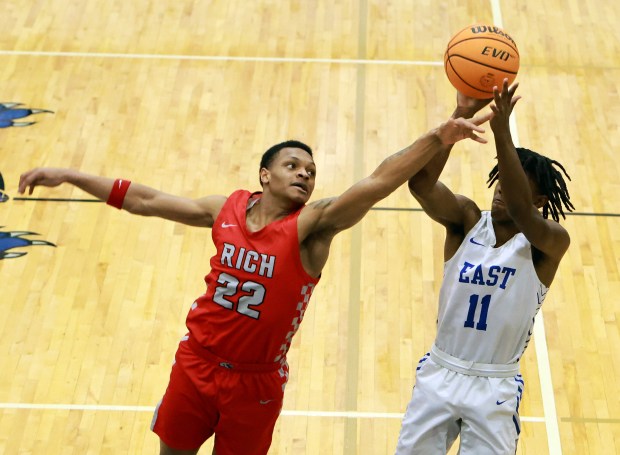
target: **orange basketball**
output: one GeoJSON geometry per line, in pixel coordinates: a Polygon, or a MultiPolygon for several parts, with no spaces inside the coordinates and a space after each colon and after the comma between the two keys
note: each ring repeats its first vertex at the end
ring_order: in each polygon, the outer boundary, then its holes
{"type": "Polygon", "coordinates": [[[468,96],[480,99],[487,99],[493,97],[493,87],[502,85],[504,78],[511,84],[516,77],[519,67],[519,54],[515,41],[504,31],[498,27],[490,25],[474,24],[463,29],[454,35],[448,44],[444,56],[444,67],[449,80],[458,91],[468,96]]]}

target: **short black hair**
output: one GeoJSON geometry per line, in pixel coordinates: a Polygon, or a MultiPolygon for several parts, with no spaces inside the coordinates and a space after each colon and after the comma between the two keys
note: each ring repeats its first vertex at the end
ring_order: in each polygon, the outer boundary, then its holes
{"type": "Polygon", "coordinates": [[[263,168],[268,168],[281,150],[285,148],[298,148],[303,150],[307,152],[311,157],[313,156],[312,149],[306,144],[302,142],[295,140],[289,140],[276,144],[271,147],[266,151],[264,153],[261,158],[259,170],[263,168]]]}
{"type": "MultiPolygon", "coordinates": [[[[564,206],[568,212],[574,211],[574,207],[570,200],[570,196],[564,179],[562,173],[570,180],[571,180],[564,167],[558,162],[531,150],[525,148],[517,147],[516,150],[523,168],[526,173],[532,177],[538,186],[540,193],[548,197],[548,201],[543,207],[543,217],[548,218],[550,212],[554,221],[559,221],[559,215],[566,219],[562,206],[564,206]],[[557,166],[562,172],[558,171],[557,166]]],[[[499,170],[497,164],[490,173],[487,182],[489,188],[499,179],[499,170]]]]}

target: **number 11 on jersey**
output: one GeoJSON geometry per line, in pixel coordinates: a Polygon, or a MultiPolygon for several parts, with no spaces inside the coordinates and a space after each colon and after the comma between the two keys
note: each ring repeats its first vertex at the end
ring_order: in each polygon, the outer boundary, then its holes
{"type": "MultiPolygon", "coordinates": [[[[491,295],[484,295],[480,300],[481,305],[480,316],[478,321],[475,325],[476,330],[486,331],[487,327],[487,318],[491,297],[491,295]]],[[[474,319],[479,300],[479,295],[471,294],[469,301],[469,308],[467,318],[464,323],[464,327],[469,328],[474,328],[474,319]]]]}

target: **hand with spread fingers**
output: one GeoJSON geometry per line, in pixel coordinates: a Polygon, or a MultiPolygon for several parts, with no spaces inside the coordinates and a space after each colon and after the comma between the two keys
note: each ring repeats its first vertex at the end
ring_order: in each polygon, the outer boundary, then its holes
{"type": "Polygon", "coordinates": [[[497,87],[494,87],[494,94],[493,103],[490,107],[493,113],[493,116],[490,121],[491,128],[495,132],[502,128],[509,129],[509,118],[515,105],[521,98],[521,96],[514,96],[519,84],[516,83],[509,87],[507,79],[504,79],[501,90],[497,87]]]}
{"type": "Polygon", "coordinates": [[[486,131],[479,126],[486,122],[493,116],[492,112],[472,118],[466,119],[461,117],[457,118],[451,118],[437,129],[437,135],[442,143],[445,145],[450,145],[464,139],[470,139],[483,144],[489,142],[484,138],[479,136],[475,133],[483,133],[486,131]]]}

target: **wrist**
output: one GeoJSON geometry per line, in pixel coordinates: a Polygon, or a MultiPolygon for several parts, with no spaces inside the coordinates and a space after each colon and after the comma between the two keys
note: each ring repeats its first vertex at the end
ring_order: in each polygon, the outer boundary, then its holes
{"type": "Polygon", "coordinates": [[[457,106],[453,112],[451,116],[451,118],[456,119],[461,117],[467,119],[472,117],[476,114],[477,110],[476,109],[457,106]]]}
{"type": "Polygon", "coordinates": [[[493,127],[492,125],[492,129],[496,142],[501,142],[508,141],[512,142],[511,134],[510,129],[508,124],[504,125],[506,126],[497,127],[493,127]]]}
{"type": "Polygon", "coordinates": [[[73,169],[64,169],[62,174],[61,175],[62,181],[77,186],[78,186],[81,180],[81,178],[80,178],[82,174],[78,171],[73,169]]]}
{"type": "Polygon", "coordinates": [[[437,127],[431,130],[432,137],[437,141],[443,146],[449,146],[454,144],[449,138],[450,120],[441,124],[437,127]]]}

